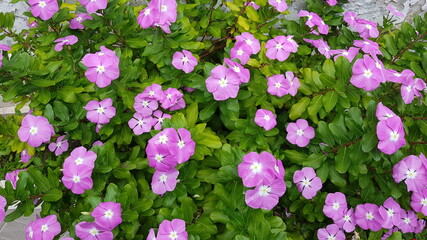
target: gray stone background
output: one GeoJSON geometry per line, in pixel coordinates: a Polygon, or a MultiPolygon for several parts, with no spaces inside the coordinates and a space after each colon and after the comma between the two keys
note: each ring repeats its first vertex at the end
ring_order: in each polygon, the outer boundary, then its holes
{"type": "MultiPolygon", "coordinates": [[[[397,10],[401,12],[406,16],[405,19],[396,18],[397,22],[407,21],[411,22],[414,15],[423,14],[427,11],[427,4],[426,0],[351,0],[350,2],[344,5],[344,9],[356,12],[362,18],[368,19],[372,21],[382,23],[382,17],[388,14],[386,7],[389,4],[393,4],[397,10]]],[[[25,227],[27,223],[35,219],[35,215],[31,217],[21,218],[12,223],[0,223],[0,240],[16,240],[25,238],[25,227]]],[[[19,32],[21,30],[27,28],[27,20],[23,13],[28,9],[28,5],[24,2],[20,2],[15,4],[10,4],[11,0],[0,0],[0,12],[11,12],[15,13],[16,19],[14,29],[19,32]]],[[[301,9],[303,9],[305,5],[303,0],[296,0],[288,7],[291,14],[288,18],[297,19],[296,13],[301,9]]],[[[0,96],[0,115],[10,114],[14,113],[14,107],[12,103],[3,103],[0,96]]],[[[147,2],[146,0],[131,0],[130,3],[134,5],[140,5],[147,2]]],[[[13,40],[6,38],[0,42],[0,44],[6,44],[11,45],[13,40]]],[[[65,2],[72,3],[77,0],[65,0],[65,2]]],[[[28,107],[26,107],[23,111],[28,111],[28,107]]]]}

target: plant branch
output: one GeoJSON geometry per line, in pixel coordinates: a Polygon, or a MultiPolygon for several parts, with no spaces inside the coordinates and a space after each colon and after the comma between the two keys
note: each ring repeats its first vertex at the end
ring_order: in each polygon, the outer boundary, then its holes
{"type": "Polygon", "coordinates": [[[352,145],[362,140],[362,138],[359,138],[351,142],[348,142],[339,146],[335,148],[332,148],[332,152],[335,153],[336,153],[340,150],[339,149],[347,147],[352,145]]]}
{"type": "Polygon", "coordinates": [[[422,39],[427,35],[427,32],[423,32],[425,33],[421,34],[413,41],[404,49],[401,51],[394,57],[393,58],[389,64],[391,65],[395,63],[395,61],[396,61],[407,51],[415,45],[415,43],[416,43],[422,39]]]}

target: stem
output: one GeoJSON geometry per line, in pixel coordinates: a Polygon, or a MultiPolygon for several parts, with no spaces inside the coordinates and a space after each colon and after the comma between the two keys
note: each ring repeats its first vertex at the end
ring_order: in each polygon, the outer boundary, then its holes
{"type": "Polygon", "coordinates": [[[413,45],[422,39],[426,36],[427,32],[423,32],[425,33],[419,35],[416,39],[409,44],[406,48],[401,51],[394,57],[393,58],[389,64],[390,65],[394,64],[395,62],[396,61],[408,50],[412,47],[413,47],[413,45]]]}
{"type": "Polygon", "coordinates": [[[362,138],[359,138],[354,141],[350,142],[348,142],[346,143],[341,145],[336,148],[332,148],[332,152],[335,153],[336,153],[340,150],[339,149],[350,146],[362,140],[362,138]]]}

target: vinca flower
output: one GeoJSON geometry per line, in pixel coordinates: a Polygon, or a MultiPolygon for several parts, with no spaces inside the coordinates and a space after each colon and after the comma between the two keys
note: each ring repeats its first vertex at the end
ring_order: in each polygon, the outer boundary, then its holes
{"type": "Polygon", "coordinates": [[[178,110],[183,108],[186,106],[185,101],[183,98],[184,95],[177,89],[175,88],[167,88],[163,93],[163,99],[159,102],[161,102],[161,107],[164,109],[168,109],[172,111],[178,110]]]}
{"type": "Polygon", "coordinates": [[[365,39],[368,38],[375,38],[379,36],[379,32],[377,28],[377,23],[364,19],[363,19],[357,18],[359,19],[355,19],[355,26],[354,26],[357,32],[359,33],[360,37],[365,39]]]}
{"type": "Polygon", "coordinates": [[[289,35],[291,36],[277,36],[272,39],[268,40],[265,47],[267,48],[266,56],[270,59],[274,60],[275,59],[279,60],[280,61],[285,61],[289,56],[291,52],[296,53],[298,49],[298,44],[293,40],[293,36],[289,35]]]}
{"type": "Polygon", "coordinates": [[[41,116],[35,116],[28,114],[23,118],[20,129],[18,131],[18,136],[22,142],[27,142],[30,146],[35,147],[39,147],[43,143],[48,143],[51,137],[55,134],[53,126],[49,122],[45,117],[41,116]]]}
{"type": "Polygon", "coordinates": [[[389,118],[397,116],[396,114],[387,107],[382,104],[382,102],[379,102],[376,109],[376,116],[379,121],[383,121],[388,119],[389,118]]]}
{"type": "Polygon", "coordinates": [[[389,155],[394,153],[402,147],[406,145],[405,134],[402,121],[399,116],[395,116],[379,122],[377,125],[376,131],[378,139],[379,139],[378,148],[380,150],[384,153],[389,154],[389,155]]]}
{"type": "Polygon", "coordinates": [[[167,128],[162,131],[158,133],[154,136],[148,141],[149,144],[162,145],[168,145],[172,143],[173,142],[178,142],[179,140],[178,134],[174,128],[167,128]]]}
{"type": "Polygon", "coordinates": [[[28,162],[31,158],[33,156],[29,155],[29,154],[25,148],[21,153],[20,156],[22,162],[24,163],[28,163],[28,162]]]}
{"type": "Polygon", "coordinates": [[[315,40],[309,39],[304,39],[304,41],[305,41],[312,44],[318,49],[319,53],[320,53],[325,56],[325,57],[329,59],[331,56],[330,48],[327,42],[322,39],[315,40]]]}
{"type": "Polygon", "coordinates": [[[258,109],[255,115],[255,119],[254,120],[257,125],[264,128],[267,132],[268,131],[275,127],[277,123],[276,121],[276,117],[275,116],[271,111],[263,109],[258,109]]]}
{"type": "Polygon", "coordinates": [[[238,93],[241,79],[239,75],[235,71],[224,66],[221,65],[216,67],[211,70],[210,75],[206,80],[206,87],[209,92],[213,94],[215,101],[222,101],[231,98],[236,98],[238,93]]]}
{"type": "Polygon", "coordinates": [[[110,97],[99,102],[95,100],[91,100],[86,104],[85,109],[88,111],[86,115],[86,118],[90,121],[94,123],[103,124],[109,123],[110,119],[114,117],[116,114],[116,109],[112,104],[112,100],[110,97]]]}
{"type": "Polygon", "coordinates": [[[350,47],[348,50],[342,49],[331,50],[328,52],[332,55],[336,55],[334,57],[334,61],[336,61],[339,56],[341,56],[347,58],[349,62],[352,62],[355,57],[359,52],[359,48],[354,47],[350,47]]]}
{"type": "Polygon", "coordinates": [[[427,188],[425,188],[418,192],[413,192],[411,198],[411,202],[410,204],[413,210],[417,211],[415,212],[420,212],[424,215],[427,216],[427,188]]]}
{"type": "Polygon", "coordinates": [[[141,93],[137,95],[136,95],[134,99],[134,104],[133,106],[136,112],[141,114],[143,116],[148,116],[152,115],[153,111],[157,110],[158,108],[158,101],[155,99],[147,97],[145,97],[145,94],[141,93]]]}
{"type": "Polygon", "coordinates": [[[4,219],[6,214],[5,209],[5,208],[7,204],[7,203],[6,199],[2,196],[0,194],[0,221],[1,223],[4,219]]]}
{"type": "Polygon", "coordinates": [[[346,239],[345,235],[336,224],[331,224],[327,226],[326,227],[326,228],[319,229],[317,233],[317,236],[319,240],[344,240],[346,239]]]}
{"type": "Polygon", "coordinates": [[[120,203],[110,202],[101,202],[103,203],[99,203],[97,207],[92,211],[91,216],[95,218],[95,223],[99,226],[111,231],[120,224],[122,223],[122,214],[121,205],[120,203]]]}
{"type": "Polygon", "coordinates": [[[158,145],[149,143],[146,148],[146,152],[148,161],[150,167],[154,167],[157,171],[167,171],[172,168],[173,168],[178,164],[176,158],[172,153],[170,149],[168,144],[160,144],[158,145]]]}
{"type": "Polygon", "coordinates": [[[236,42],[235,46],[230,50],[230,57],[232,60],[235,59],[239,59],[241,64],[245,65],[248,62],[253,51],[251,47],[244,42],[236,42]]]}
{"type": "Polygon", "coordinates": [[[187,74],[193,71],[195,66],[198,64],[198,60],[194,57],[190,51],[184,50],[181,52],[175,52],[173,56],[172,63],[173,66],[178,69],[182,70],[187,74]]]}
{"type": "Polygon", "coordinates": [[[224,58],[224,61],[230,69],[232,69],[240,78],[240,83],[248,83],[250,79],[250,72],[249,70],[244,68],[242,65],[227,58],[224,58]]]}
{"type": "Polygon", "coordinates": [[[305,167],[301,170],[296,170],[293,177],[293,181],[297,186],[299,192],[302,192],[302,195],[307,199],[312,199],[322,187],[322,182],[320,178],[316,176],[316,174],[313,168],[309,167],[305,167]]]}
{"type": "Polygon", "coordinates": [[[78,38],[74,35],[70,35],[63,38],[56,39],[54,42],[57,43],[55,47],[55,51],[62,51],[64,45],[74,45],[78,40],[78,38]]]}
{"type": "Polygon", "coordinates": [[[153,99],[158,101],[162,101],[164,97],[164,93],[162,89],[161,85],[154,83],[153,84],[145,88],[143,92],[141,93],[139,97],[142,98],[146,98],[153,99]]]}
{"type": "Polygon", "coordinates": [[[351,208],[348,210],[344,211],[344,214],[339,218],[334,220],[335,224],[336,224],[346,232],[353,232],[355,228],[356,222],[356,220],[354,214],[354,210],[355,209],[351,208]]]}
{"type": "Polygon", "coordinates": [[[67,151],[69,146],[68,141],[69,140],[63,140],[65,136],[65,135],[58,137],[56,143],[52,142],[53,143],[50,143],[48,147],[50,151],[55,153],[56,156],[58,156],[62,154],[63,152],[67,151]]]}
{"type": "Polygon", "coordinates": [[[329,4],[327,5],[334,6],[337,4],[337,0],[327,0],[325,1],[329,4]]]}
{"type": "Polygon", "coordinates": [[[179,174],[178,170],[172,168],[166,171],[156,171],[153,175],[151,184],[152,190],[155,194],[162,195],[166,192],[169,191],[173,191],[175,188],[177,184],[177,178],[179,174]]]}
{"type": "Polygon", "coordinates": [[[58,3],[57,0],[28,0],[28,4],[30,5],[31,12],[35,17],[39,17],[43,20],[47,20],[51,18],[55,13],[59,11],[58,3]]]}
{"type": "Polygon", "coordinates": [[[0,44],[0,67],[2,67],[3,51],[10,51],[11,49],[8,45],[2,44],[0,44]]]}
{"type": "Polygon", "coordinates": [[[236,39],[236,45],[241,42],[245,44],[250,47],[252,51],[251,52],[250,54],[257,54],[260,50],[260,44],[259,40],[254,37],[251,33],[247,32],[243,32],[242,34],[235,37],[236,39]]]}
{"type": "MultiPolygon", "coordinates": [[[[317,29],[320,34],[327,35],[329,30],[329,26],[325,24],[325,23],[321,17],[317,14],[313,12],[309,12],[304,10],[300,10],[298,13],[298,17],[308,17],[308,18],[305,24],[311,28],[312,28],[317,25],[317,29]]],[[[317,35],[318,35],[317,31],[313,30],[313,33],[317,35]]]]}
{"type": "Polygon", "coordinates": [[[427,170],[422,162],[420,158],[414,155],[411,155],[404,158],[393,167],[393,177],[396,182],[400,182],[404,180],[407,186],[408,191],[419,192],[423,191],[426,187],[424,182],[427,182],[427,170]]]}
{"type": "Polygon", "coordinates": [[[159,26],[163,31],[167,33],[171,33],[169,28],[172,23],[176,22],[177,16],[177,4],[175,0],[151,0],[146,8],[142,9],[139,14],[137,19],[140,26],[144,29],[151,27],[159,26]]]}
{"type": "Polygon", "coordinates": [[[405,69],[401,72],[400,73],[395,70],[391,69],[387,69],[385,72],[385,76],[387,80],[387,81],[392,82],[398,83],[402,83],[415,77],[415,74],[409,69],[405,69]]]}
{"type": "Polygon", "coordinates": [[[93,169],[86,165],[64,164],[63,174],[62,181],[66,188],[71,190],[74,194],[83,194],[87,189],[91,189],[93,185],[93,181],[91,177],[92,175],[92,171],[93,169]]]}
{"type": "Polygon", "coordinates": [[[39,240],[53,240],[55,236],[59,234],[61,231],[61,226],[57,220],[57,219],[56,215],[50,215],[46,217],[38,219],[33,222],[31,227],[33,232],[32,237],[32,239],[39,240]]]}
{"type": "Polygon", "coordinates": [[[13,171],[9,173],[6,173],[5,175],[5,179],[6,181],[10,181],[12,185],[13,188],[16,189],[16,185],[18,180],[19,180],[19,176],[18,176],[21,171],[26,171],[26,169],[18,169],[13,171]]]}
{"type": "Polygon", "coordinates": [[[350,80],[351,83],[356,87],[364,89],[366,91],[371,91],[379,87],[380,84],[383,80],[381,72],[376,66],[375,62],[369,55],[364,55],[363,59],[358,59],[355,63],[352,70],[353,74],[350,80]]]}
{"type": "Polygon", "coordinates": [[[366,204],[360,204],[356,206],[355,216],[357,225],[361,227],[362,229],[367,230],[369,229],[373,231],[379,231],[382,227],[383,218],[382,217],[379,213],[379,208],[377,205],[369,203],[364,203],[366,204]]]}
{"type": "Polygon", "coordinates": [[[295,144],[300,147],[304,147],[308,145],[310,141],[315,135],[314,128],[308,125],[308,122],[304,119],[299,119],[294,123],[289,123],[287,127],[286,128],[287,134],[286,138],[290,143],[295,144]]]}
{"type": "Polygon", "coordinates": [[[85,27],[82,23],[86,20],[93,20],[93,17],[88,14],[84,13],[78,13],[80,14],[76,14],[75,18],[73,18],[70,22],[70,29],[84,29],[85,27]]]}
{"type": "Polygon", "coordinates": [[[401,233],[405,233],[414,232],[417,227],[418,221],[417,223],[418,218],[415,213],[411,210],[408,210],[408,212],[402,209],[400,215],[400,220],[398,225],[396,226],[403,232],[401,233]]]}
{"type": "Polygon", "coordinates": [[[417,79],[411,78],[407,79],[402,83],[401,90],[401,95],[405,103],[408,104],[412,103],[415,97],[422,97],[420,91],[424,90],[426,88],[426,84],[422,79],[416,78],[417,79]]]}
{"type": "Polygon", "coordinates": [[[163,112],[159,110],[155,110],[153,114],[152,126],[154,127],[154,130],[161,130],[162,126],[163,123],[166,118],[170,119],[173,117],[169,114],[163,113],[163,112]]]}
{"type": "Polygon", "coordinates": [[[360,48],[364,53],[369,54],[372,56],[381,55],[383,55],[382,54],[379,48],[379,44],[368,39],[363,39],[365,40],[354,40],[354,46],[360,48]]]}
{"type": "Polygon", "coordinates": [[[183,163],[189,160],[192,155],[194,154],[196,145],[194,141],[195,140],[192,140],[190,131],[184,128],[181,128],[177,130],[179,138],[178,141],[172,140],[170,146],[175,156],[178,163],[179,164],[183,163]]]}
{"type": "Polygon", "coordinates": [[[247,154],[243,157],[243,162],[238,165],[238,174],[242,179],[244,186],[249,187],[255,187],[262,184],[268,184],[272,182],[275,177],[275,172],[274,168],[276,164],[276,160],[274,156],[270,153],[264,151],[260,154],[255,152],[251,152],[247,154]]]}
{"type": "Polygon", "coordinates": [[[77,237],[83,240],[113,240],[114,236],[112,232],[102,227],[95,223],[87,222],[84,221],[79,223],[75,226],[75,233],[77,237]]]}
{"type": "Polygon", "coordinates": [[[153,228],[152,227],[149,231],[149,233],[146,240],[156,240],[156,236],[155,232],[153,228]]]}
{"type": "Polygon", "coordinates": [[[355,27],[357,23],[356,22],[357,19],[359,19],[356,13],[351,11],[347,11],[344,13],[344,17],[343,20],[350,26],[355,27]]]}
{"type": "Polygon", "coordinates": [[[268,3],[272,6],[278,11],[281,12],[285,11],[288,7],[287,2],[286,4],[286,0],[269,0],[268,3]]]}
{"type": "Polygon", "coordinates": [[[392,14],[395,16],[403,18],[405,18],[405,15],[402,13],[396,10],[394,6],[392,4],[388,4],[387,7],[387,8],[390,12],[392,14]]]}
{"type": "Polygon", "coordinates": [[[400,218],[401,206],[391,197],[385,201],[383,205],[379,207],[379,213],[383,219],[382,226],[382,228],[385,228],[390,229],[399,224],[400,218]]]}
{"type": "Polygon", "coordinates": [[[290,81],[287,80],[283,74],[277,74],[279,75],[274,75],[270,77],[267,77],[268,80],[267,85],[268,87],[267,92],[272,95],[279,96],[277,97],[282,97],[287,94],[289,94],[289,89],[291,88],[290,81]]]}
{"type": "Polygon", "coordinates": [[[144,133],[145,132],[150,132],[151,128],[152,128],[154,119],[150,116],[144,116],[143,114],[136,112],[133,116],[128,122],[128,126],[132,129],[135,135],[140,135],[144,133]]]}
{"type": "Polygon", "coordinates": [[[252,1],[248,3],[244,3],[248,6],[252,6],[255,10],[257,10],[261,7],[259,6],[253,1],[252,1]]]}
{"type": "Polygon", "coordinates": [[[266,210],[270,210],[274,208],[278,203],[281,196],[283,196],[286,190],[286,185],[282,178],[281,180],[277,178],[270,183],[264,183],[259,185],[253,190],[249,190],[245,192],[245,200],[246,204],[252,208],[256,209],[261,208],[266,210]]]}
{"type": "Polygon", "coordinates": [[[94,167],[94,162],[96,161],[97,155],[96,153],[92,151],[88,151],[85,147],[81,146],[76,148],[71,152],[70,156],[65,159],[64,164],[64,168],[67,168],[68,165],[83,166],[88,167],[86,168],[93,169],[94,167]]]}
{"type": "Polygon", "coordinates": [[[85,71],[85,75],[90,82],[95,82],[99,88],[103,88],[111,84],[111,81],[116,79],[120,76],[119,62],[119,58],[115,54],[115,52],[110,50],[103,46],[100,47],[101,51],[93,54],[87,54],[83,57],[82,61],[84,65],[89,68],[85,71]]]}
{"type": "Polygon", "coordinates": [[[106,9],[108,2],[108,0],[79,0],[80,3],[84,6],[89,14],[94,13],[99,10],[102,9],[100,10],[106,9]]]}
{"type": "Polygon", "coordinates": [[[188,233],[186,232],[185,221],[180,219],[174,219],[171,221],[167,220],[163,220],[163,221],[159,226],[157,240],[172,240],[170,239],[177,240],[187,240],[188,238],[188,233]]]}
{"type": "Polygon", "coordinates": [[[325,215],[333,220],[336,220],[342,218],[347,209],[347,205],[346,198],[344,194],[340,192],[335,192],[337,193],[329,193],[326,198],[324,207],[323,208],[323,212],[325,215]]]}

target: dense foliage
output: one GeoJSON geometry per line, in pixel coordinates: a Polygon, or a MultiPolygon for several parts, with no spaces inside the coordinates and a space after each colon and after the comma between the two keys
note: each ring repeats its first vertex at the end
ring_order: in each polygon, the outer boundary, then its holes
{"type": "MultiPolygon", "coordinates": [[[[345,17],[340,3],[331,7],[333,1],[307,0],[307,11],[298,12],[298,22],[281,17],[289,14],[285,1],[249,0],[220,1],[196,0],[182,2],[153,0],[148,6],[130,6],[127,0],[109,0],[105,7],[93,6],[91,1],[82,0],[75,5],[53,0],[45,1],[54,16],[44,13],[38,0],[29,0],[30,28],[19,33],[12,31],[14,16],[0,13],[0,38],[11,37],[15,43],[9,48],[3,46],[0,74],[0,93],[4,100],[16,103],[16,114],[0,118],[0,179],[16,169],[27,169],[15,174],[0,192],[7,202],[6,207],[17,204],[17,208],[3,219],[9,221],[32,214],[35,207],[41,205],[42,226],[55,223],[55,234],[69,232],[72,237],[100,224],[107,240],[113,233],[115,239],[145,239],[151,228],[165,227],[182,229],[184,219],[189,239],[314,239],[321,233],[334,231],[356,239],[380,239],[390,228],[395,230],[390,239],[426,238],[424,228],[427,209],[413,206],[413,194],[426,199],[427,162],[421,153],[427,154],[427,102],[424,97],[427,65],[427,22],[425,17],[415,16],[413,25],[405,22],[396,27],[391,16],[385,17],[382,27],[360,18],[358,24],[345,17]],[[335,215],[324,208],[327,194],[337,192],[344,193],[330,196],[342,199],[359,214],[372,208],[367,202],[381,207],[391,196],[416,224],[408,229],[395,224],[366,227],[359,220],[355,230],[339,227],[335,215]],[[163,149],[161,136],[157,135],[162,128],[180,144],[195,145],[195,149],[181,152],[168,145],[163,149]],[[108,214],[121,214],[120,221],[104,223],[98,218],[109,205],[108,214]],[[255,166],[261,166],[264,158],[268,173],[256,179],[251,177],[255,166]],[[178,178],[169,186],[151,185],[153,178],[178,178]],[[267,195],[277,190],[277,194],[262,202],[250,198],[262,191],[267,195]],[[164,98],[148,98],[147,86],[154,90],[158,85],[164,98]],[[164,150],[172,160],[161,166],[156,158],[164,150]],[[243,44],[250,36],[242,33],[250,33],[254,44],[259,39],[259,50],[243,44]],[[83,169],[76,166],[80,155],[92,159],[83,169]],[[149,17],[163,11],[165,6],[178,12],[161,17],[149,17]],[[418,171],[421,183],[411,181],[407,171],[418,171]],[[355,46],[362,49],[343,56],[343,51],[355,46]],[[381,131],[389,127],[394,135],[384,138],[381,131]],[[399,78],[387,69],[393,69],[405,76],[405,81],[399,78]],[[20,112],[26,103],[31,109],[27,115],[20,112]],[[369,38],[374,49],[365,48],[369,38]],[[272,88],[286,86],[281,92],[272,88]],[[307,191],[311,180],[314,188],[307,191]],[[81,179],[72,178],[80,172],[81,179]]],[[[182,238],[186,233],[174,231],[182,238]]]]}

